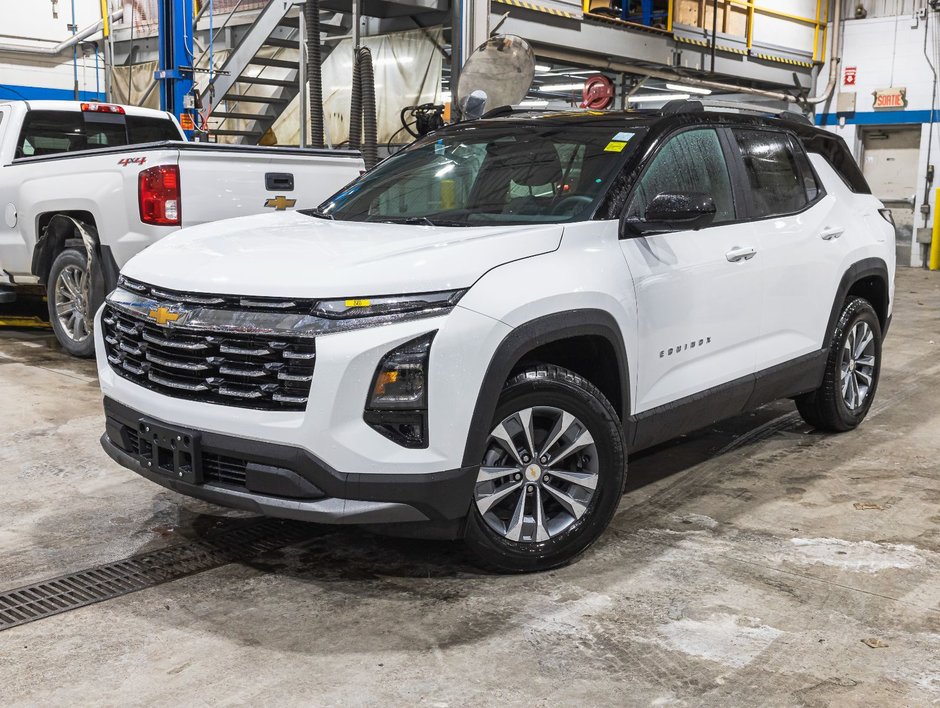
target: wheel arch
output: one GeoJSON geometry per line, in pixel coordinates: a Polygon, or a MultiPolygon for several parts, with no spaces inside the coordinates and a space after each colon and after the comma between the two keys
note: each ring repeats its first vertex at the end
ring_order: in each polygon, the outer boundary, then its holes
{"type": "Polygon", "coordinates": [[[463,459],[463,466],[479,464],[484,451],[486,435],[503,386],[515,371],[529,363],[535,363],[538,356],[548,356],[554,360],[537,359],[541,363],[550,363],[571,368],[590,381],[609,397],[622,422],[629,416],[630,381],[628,363],[622,333],[614,317],[606,311],[593,309],[577,309],[539,317],[512,330],[502,341],[491,358],[479,391],[471,419],[463,459]],[[601,369],[606,380],[599,381],[597,374],[582,370],[589,357],[598,354],[612,356],[614,361],[605,360],[601,369]],[[578,344],[590,351],[577,351],[578,344]]]}
{"type": "Polygon", "coordinates": [[[890,279],[888,267],[884,260],[879,258],[867,258],[853,264],[845,271],[838,287],[822,345],[828,347],[828,340],[838,319],[847,298],[851,296],[860,296],[868,300],[876,311],[883,333],[887,330],[889,322],[889,312],[890,302],[889,287],[890,279]]]}
{"type": "Polygon", "coordinates": [[[36,216],[36,230],[37,238],[33,253],[31,272],[43,282],[47,281],[52,264],[56,257],[66,246],[66,242],[73,239],[81,240],[81,236],[77,231],[73,219],[93,229],[90,234],[100,247],[100,242],[97,235],[97,225],[93,213],[83,210],[62,210],[42,213],[36,216]]]}

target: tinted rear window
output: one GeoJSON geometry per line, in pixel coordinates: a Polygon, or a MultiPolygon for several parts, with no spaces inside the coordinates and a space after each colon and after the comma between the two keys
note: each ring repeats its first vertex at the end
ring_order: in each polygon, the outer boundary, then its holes
{"type": "Polygon", "coordinates": [[[51,111],[35,110],[27,113],[16,148],[15,158],[50,155],[81,150],[128,145],[166,140],[181,140],[180,135],[170,118],[127,116],[118,114],[69,111],[51,111]]]}

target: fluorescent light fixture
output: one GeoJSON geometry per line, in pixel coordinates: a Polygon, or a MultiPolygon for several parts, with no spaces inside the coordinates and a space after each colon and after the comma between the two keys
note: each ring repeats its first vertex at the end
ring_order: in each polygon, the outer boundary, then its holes
{"type": "Polygon", "coordinates": [[[705,95],[708,95],[712,93],[710,89],[671,83],[666,83],[667,88],[675,91],[682,92],[705,95]]]}
{"type": "Polygon", "coordinates": [[[674,94],[647,94],[631,96],[627,97],[627,102],[632,103],[659,102],[664,102],[672,100],[687,99],[691,98],[689,93],[676,93],[674,94]]]}
{"type": "Polygon", "coordinates": [[[538,72],[542,73],[551,71],[551,67],[547,65],[542,65],[536,64],[534,68],[536,72],[538,72]]]}
{"type": "Polygon", "coordinates": [[[548,106],[548,101],[539,99],[528,99],[524,100],[518,104],[521,107],[544,107],[548,106]]]}
{"type": "Polygon", "coordinates": [[[581,91],[584,87],[584,82],[580,82],[576,83],[544,85],[538,88],[538,92],[562,92],[581,91]]]}

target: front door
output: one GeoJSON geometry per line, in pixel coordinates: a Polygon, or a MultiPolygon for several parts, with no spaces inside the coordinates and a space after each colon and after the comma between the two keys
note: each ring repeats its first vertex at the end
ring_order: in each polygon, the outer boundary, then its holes
{"type": "Polygon", "coordinates": [[[621,248],[635,283],[639,325],[634,413],[642,413],[730,382],[731,396],[716,403],[711,418],[715,420],[737,413],[749,394],[747,379],[754,371],[761,310],[760,256],[751,225],[735,222],[738,217],[721,138],[714,128],[691,128],[673,135],[666,141],[639,178],[628,203],[627,214],[633,218],[644,218],[647,205],[657,195],[664,192],[704,193],[713,198],[718,212],[709,228],[653,234],[622,239],[621,248]]]}

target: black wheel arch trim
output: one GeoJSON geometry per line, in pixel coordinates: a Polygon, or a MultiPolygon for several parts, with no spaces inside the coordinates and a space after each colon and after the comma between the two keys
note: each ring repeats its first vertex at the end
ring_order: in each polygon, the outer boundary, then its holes
{"type": "MultiPolygon", "coordinates": [[[[823,347],[828,348],[831,335],[840,315],[849,292],[856,283],[870,277],[878,277],[884,282],[885,313],[878,313],[881,321],[883,335],[887,330],[890,320],[890,279],[887,265],[883,259],[873,257],[860,260],[853,264],[845,271],[838,286],[822,344],[823,347]]],[[[872,303],[876,308],[878,303],[872,303]]]]}
{"type": "Polygon", "coordinates": [[[484,452],[486,438],[500,394],[513,369],[527,353],[545,344],[581,336],[600,336],[608,342],[616,353],[621,399],[615,403],[619,406],[625,421],[630,413],[630,386],[629,369],[623,335],[617,322],[611,314],[603,310],[586,308],[566,311],[542,316],[515,328],[500,343],[492,357],[478,393],[468,432],[462,463],[463,467],[479,464],[484,452]]]}

